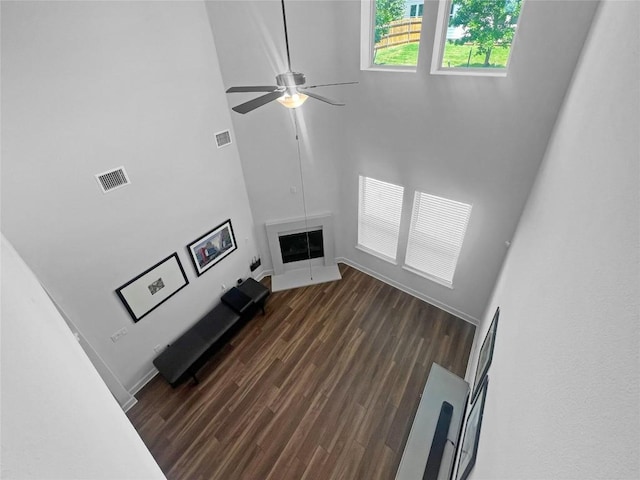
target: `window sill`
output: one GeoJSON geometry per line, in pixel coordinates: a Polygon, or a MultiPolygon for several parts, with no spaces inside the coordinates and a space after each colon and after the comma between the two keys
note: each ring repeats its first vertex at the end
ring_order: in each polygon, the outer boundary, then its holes
{"type": "Polygon", "coordinates": [[[413,66],[389,65],[390,66],[382,65],[371,65],[367,67],[361,67],[362,72],[363,71],[390,72],[399,73],[416,73],[417,67],[413,66]]]}
{"type": "Polygon", "coordinates": [[[414,274],[424,278],[438,284],[448,288],[454,290],[453,284],[447,281],[428,274],[412,267],[403,264],[402,268],[414,274]]]}
{"type": "Polygon", "coordinates": [[[495,69],[465,68],[438,68],[436,69],[432,69],[430,73],[434,75],[468,76],[485,77],[507,77],[507,69],[495,69]]]}
{"type": "Polygon", "coordinates": [[[361,245],[356,245],[355,248],[365,253],[369,254],[382,260],[386,262],[390,263],[394,265],[398,265],[398,264],[394,258],[389,257],[385,255],[368,248],[361,245]]]}

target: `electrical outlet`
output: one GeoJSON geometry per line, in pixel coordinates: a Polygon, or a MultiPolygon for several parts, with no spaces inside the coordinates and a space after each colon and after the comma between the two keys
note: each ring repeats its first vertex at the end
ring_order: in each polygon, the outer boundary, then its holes
{"type": "Polygon", "coordinates": [[[221,285],[221,290],[224,291],[226,290],[226,285],[224,284],[221,285]]]}
{"type": "Polygon", "coordinates": [[[111,337],[111,338],[114,343],[118,341],[121,337],[127,334],[127,330],[126,327],[123,327],[123,328],[114,333],[111,337]]]}
{"type": "Polygon", "coordinates": [[[154,348],[154,352],[159,354],[160,353],[165,349],[165,347],[161,345],[156,345],[154,348]]]}

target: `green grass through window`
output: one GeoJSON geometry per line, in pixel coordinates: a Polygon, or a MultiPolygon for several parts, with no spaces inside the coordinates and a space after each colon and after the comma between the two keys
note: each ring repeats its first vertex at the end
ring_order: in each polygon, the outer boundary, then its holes
{"type": "MultiPolygon", "coordinates": [[[[445,48],[443,63],[444,67],[459,67],[484,68],[484,54],[477,54],[474,46],[470,45],[457,45],[447,42],[445,48]],[[471,50],[471,58],[468,57],[471,50]]],[[[411,43],[398,46],[379,49],[376,53],[374,61],[374,65],[396,65],[413,66],[417,65],[418,47],[418,43],[411,43]]],[[[490,59],[490,68],[505,68],[510,50],[510,47],[495,47],[492,51],[490,59]]]]}

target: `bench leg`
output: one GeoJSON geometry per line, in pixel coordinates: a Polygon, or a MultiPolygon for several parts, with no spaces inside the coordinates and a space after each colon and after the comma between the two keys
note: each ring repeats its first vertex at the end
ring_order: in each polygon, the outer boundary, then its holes
{"type": "Polygon", "coordinates": [[[197,385],[199,384],[199,382],[198,378],[197,378],[195,373],[192,373],[191,376],[194,381],[194,384],[197,385]]]}

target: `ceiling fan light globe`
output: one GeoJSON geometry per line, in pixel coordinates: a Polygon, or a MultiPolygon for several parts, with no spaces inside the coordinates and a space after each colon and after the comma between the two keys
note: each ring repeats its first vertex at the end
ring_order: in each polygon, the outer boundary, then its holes
{"type": "Polygon", "coordinates": [[[290,109],[296,108],[300,106],[307,100],[308,96],[302,93],[295,93],[291,95],[287,93],[280,98],[276,98],[278,102],[287,108],[292,108],[290,109]]]}

